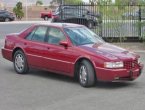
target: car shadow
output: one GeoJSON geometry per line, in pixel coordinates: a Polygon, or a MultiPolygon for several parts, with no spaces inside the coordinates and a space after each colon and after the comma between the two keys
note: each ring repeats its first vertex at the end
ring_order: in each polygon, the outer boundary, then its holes
{"type": "Polygon", "coordinates": [[[30,70],[31,71],[27,74],[40,77],[49,79],[54,80],[67,82],[68,84],[68,82],[71,83],[77,83],[77,81],[73,78],[68,76],[55,73],[46,71],[38,70],[32,70],[34,69],[30,70]]]}
{"type": "MultiPolygon", "coordinates": [[[[67,83],[68,83],[72,84],[71,83],[75,84],[79,86],[79,84],[78,80],[77,80],[74,78],[63,75],[61,75],[59,74],[46,71],[38,70],[31,69],[28,74],[29,75],[30,75],[34,76],[48,79],[55,80],[67,83]]],[[[134,82],[134,83],[129,82],[125,81],[126,82],[98,82],[95,84],[95,88],[98,89],[117,89],[131,87],[136,87],[137,85],[138,84],[134,82]]],[[[10,71],[16,74],[17,73],[13,70],[15,69],[10,68],[10,69],[7,70],[10,71]]]]}
{"type": "Polygon", "coordinates": [[[134,83],[127,81],[122,82],[124,81],[122,81],[118,82],[120,81],[116,82],[97,82],[96,86],[94,87],[99,88],[112,89],[118,89],[123,88],[134,87],[138,84],[136,82],[132,82],[134,83]]]}
{"type": "MultiPolygon", "coordinates": [[[[33,75],[49,79],[61,81],[69,83],[74,83],[79,85],[78,79],[77,81],[75,78],[73,78],[63,75],[61,75],[59,74],[46,71],[36,70],[31,70],[29,74],[32,75],[33,75]]],[[[114,89],[127,87],[131,87],[137,84],[135,83],[133,83],[125,81],[126,82],[97,82],[95,85],[96,88],[101,88],[110,89],[114,89]]]]}

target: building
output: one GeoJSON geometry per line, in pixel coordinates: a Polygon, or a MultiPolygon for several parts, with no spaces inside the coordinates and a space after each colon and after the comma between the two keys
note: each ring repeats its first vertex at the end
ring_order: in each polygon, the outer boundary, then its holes
{"type": "Polygon", "coordinates": [[[4,4],[1,0],[0,2],[0,10],[5,9],[5,5],[4,4]]]}

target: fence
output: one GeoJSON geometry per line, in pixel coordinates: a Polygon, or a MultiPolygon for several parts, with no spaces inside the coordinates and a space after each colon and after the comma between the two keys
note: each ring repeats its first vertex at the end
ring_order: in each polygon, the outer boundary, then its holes
{"type": "Polygon", "coordinates": [[[61,19],[66,20],[68,21],[66,22],[73,22],[86,25],[87,26],[93,30],[93,31],[101,36],[105,39],[111,41],[117,40],[122,41],[132,41],[143,40],[145,35],[145,6],[138,5],[136,6],[123,6],[107,5],[103,6],[93,5],[87,5],[81,4],[83,5],[65,5],[61,6],[61,9],[63,13],[61,15],[61,19]],[[75,22],[74,20],[75,18],[75,22]]]}
{"type": "MultiPolygon", "coordinates": [[[[87,26],[93,30],[96,33],[101,36],[106,40],[113,41],[132,41],[145,40],[145,6],[139,5],[134,6],[122,5],[124,6],[120,5],[116,6],[117,5],[101,5],[103,6],[95,5],[82,4],[78,5],[71,5],[65,4],[60,6],[63,13],[61,13],[61,19],[63,19],[67,21],[68,22],[74,22],[74,20],[69,18],[77,18],[76,23],[83,24],[87,26]],[[66,11],[64,7],[72,7],[72,10],[66,9],[66,11]]],[[[25,16],[22,20],[42,20],[40,17],[40,13],[44,11],[45,12],[52,10],[54,10],[59,6],[37,6],[33,5],[27,7],[27,17],[25,16]]],[[[13,9],[13,7],[9,7],[8,10],[12,11],[13,9]]],[[[25,15],[26,15],[26,7],[22,8],[24,9],[25,15]]]]}

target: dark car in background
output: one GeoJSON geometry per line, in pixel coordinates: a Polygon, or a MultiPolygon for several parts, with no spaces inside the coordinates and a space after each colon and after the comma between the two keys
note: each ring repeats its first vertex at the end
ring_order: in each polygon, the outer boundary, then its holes
{"type": "Polygon", "coordinates": [[[72,23],[81,24],[86,26],[90,28],[94,28],[93,27],[98,25],[102,23],[102,17],[101,13],[97,12],[92,12],[85,8],[74,6],[59,6],[52,15],[52,22],[61,22],[72,23]]]}
{"type": "Polygon", "coordinates": [[[6,10],[0,10],[0,21],[6,22],[10,21],[14,21],[15,18],[13,13],[10,12],[6,10]]]}
{"type": "Polygon", "coordinates": [[[141,17],[141,20],[145,20],[145,9],[142,9],[139,13],[139,10],[136,10],[132,12],[127,12],[123,14],[122,15],[122,19],[125,20],[127,19],[132,20],[139,20],[141,17]]]}

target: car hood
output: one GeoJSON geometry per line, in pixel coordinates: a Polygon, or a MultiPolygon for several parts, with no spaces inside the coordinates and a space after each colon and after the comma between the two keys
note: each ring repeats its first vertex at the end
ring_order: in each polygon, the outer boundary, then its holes
{"type": "Polygon", "coordinates": [[[98,55],[104,56],[105,58],[113,60],[118,60],[118,59],[122,60],[126,60],[131,59],[133,60],[137,58],[138,57],[139,57],[138,55],[132,52],[130,52],[124,49],[108,43],[104,43],[100,44],[91,44],[79,46],[80,48],[88,51],[92,53],[92,52],[97,54],[98,55]]]}

